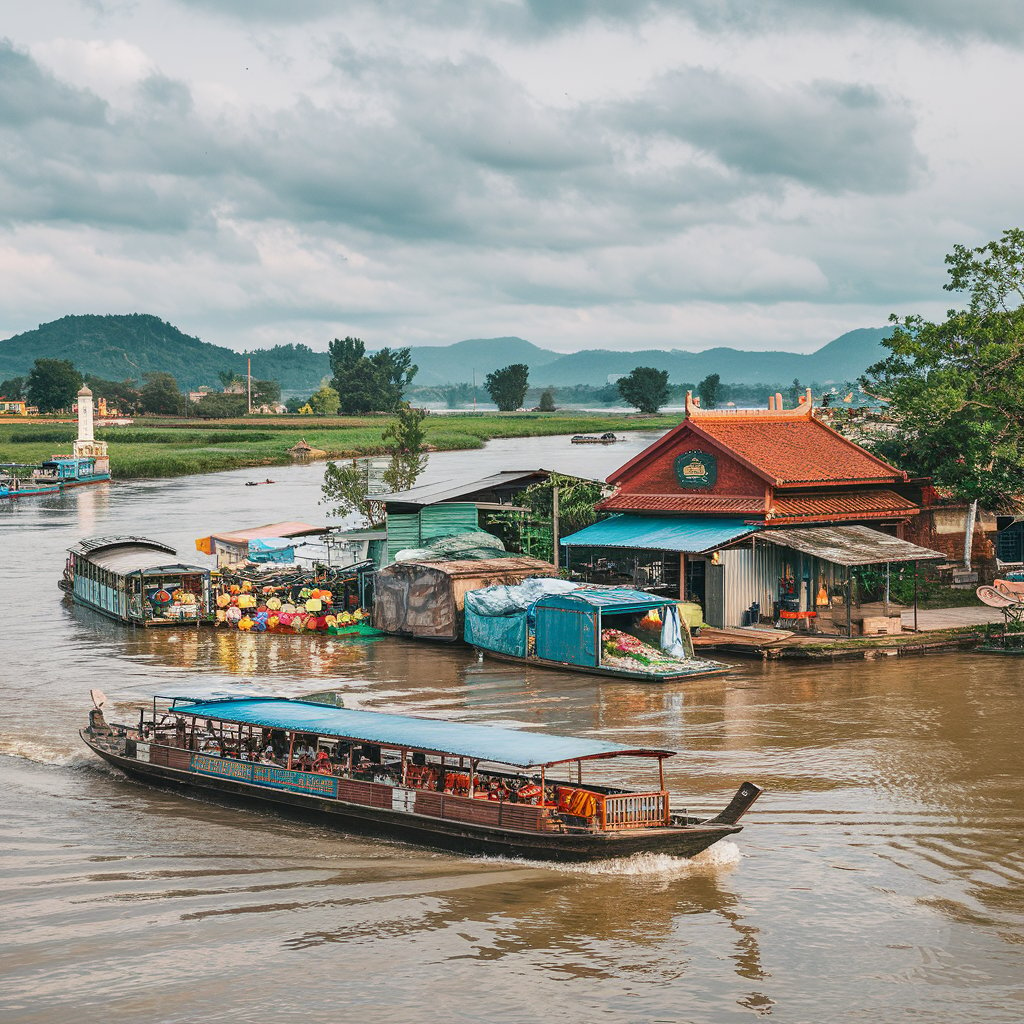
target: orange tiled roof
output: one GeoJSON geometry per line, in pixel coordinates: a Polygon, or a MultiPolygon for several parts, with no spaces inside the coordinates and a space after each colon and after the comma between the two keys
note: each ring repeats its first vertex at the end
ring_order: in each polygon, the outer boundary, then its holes
{"type": "Polygon", "coordinates": [[[775,500],[769,521],[776,525],[782,520],[802,521],[821,518],[831,521],[849,519],[882,518],[919,514],[920,508],[911,501],[890,490],[868,492],[853,492],[845,494],[810,496],[782,496],[775,500]]]}
{"type": "Polygon", "coordinates": [[[744,497],[707,494],[643,494],[617,493],[599,502],[596,507],[603,511],[647,511],[736,514],[750,513],[759,516],[763,515],[765,510],[764,495],[744,497]]]}
{"type": "Polygon", "coordinates": [[[704,418],[689,422],[690,427],[733,452],[751,467],[777,484],[818,483],[848,481],[894,481],[906,479],[902,472],[877,458],[814,418],[782,419],[738,416],[718,419],[704,418]]]}

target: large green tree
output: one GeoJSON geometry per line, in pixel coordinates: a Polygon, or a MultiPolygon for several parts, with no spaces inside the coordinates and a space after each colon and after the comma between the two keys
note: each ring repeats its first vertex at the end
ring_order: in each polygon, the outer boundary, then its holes
{"type": "Polygon", "coordinates": [[[26,393],[29,404],[38,407],[41,412],[52,412],[71,408],[82,385],[83,377],[69,360],[37,359],[30,372],[26,386],[26,393]]]}
{"type": "Polygon", "coordinates": [[[144,381],[140,397],[140,406],[143,412],[166,415],[176,415],[181,413],[184,405],[184,398],[180,391],[177,381],[172,374],[165,372],[152,372],[144,375],[144,381]]]}
{"type": "Polygon", "coordinates": [[[0,398],[4,398],[10,400],[18,400],[25,398],[25,389],[27,382],[27,378],[19,376],[0,381],[0,398]]]}
{"type": "Polygon", "coordinates": [[[716,373],[707,375],[698,385],[697,388],[702,408],[707,409],[714,409],[720,398],[720,375],[716,373]]]}
{"type": "Polygon", "coordinates": [[[668,371],[647,367],[635,367],[629,375],[618,380],[617,385],[619,393],[624,400],[642,413],[651,414],[657,413],[662,406],[668,403],[670,397],[669,376],[668,371]]]}
{"type": "Polygon", "coordinates": [[[485,381],[485,387],[500,411],[506,412],[514,411],[522,406],[528,387],[529,368],[527,364],[518,363],[510,365],[487,374],[485,381]]]}
{"type": "Polygon", "coordinates": [[[411,352],[409,348],[397,349],[384,348],[371,356],[366,355],[364,342],[360,339],[347,336],[343,339],[333,339],[329,346],[329,358],[333,376],[332,383],[340,398],[340,411],[347,416],[371,412],[395,412],[401,403],[404,392],[415,376],[417,368],[411,361],[411,352]]]}
{"type": "Polygon", "coordinates": [[[944,290],[966,294],[967,307],[948,309],[945,319],[934,323],[918,315],[892,316],[893,334],[884,343],[892,354],[869,369],[860,382],[867,392],[887,399],[898,429],[890,436],[874,443],[875,449],[911,473],[932,476],[937,484],[976,507],[978,502],[993,511],[1024,509],[1024,229],[1007,229],[1000,239],[972,249],[958,244],[945,260],[950,278],[944,290]]]}

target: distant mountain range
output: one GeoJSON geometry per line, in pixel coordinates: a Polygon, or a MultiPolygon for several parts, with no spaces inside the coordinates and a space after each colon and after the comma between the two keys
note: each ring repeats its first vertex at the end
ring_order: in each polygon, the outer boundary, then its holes
{"type": "MultiPolygon", "coordinates": [[[[604,385],[611,378],[625,375],[638,365],[668,370],[672,384],[695,383],[710,373],[718,373],[724,383],[783,385],[797,379],[806,384],[828,385],[856,379],[867,367],[887,353],[882,344],[891,328],[862,328],[840,336],[809,355],[783,351],[757,352],[724,347],[695,352],[656,349],[627,352],[593,349],[563,355],[517,337],[466,340],[446,346],[412,346],[412,360],[419,368],[414,384],[422,387],[475,381],[481,385],[487,373],[511,363],[524,362],[531,368],[531,385],[542,387],[579,384],[604,385]]],[[[286,345],[244,353],[204,342],[149,314],[67,316],[0,342],[0,380],[26,374],[36,358],[70,359],[81,372],[113,380],[140,379],[146,372],[172,372],[184,389],[216,384],[221,370],[244,374],[249,357],[255,378],[277,380],[286,393],[307,394],[316,388],[322,378],[331,374],[327,354],[302,345],[286,345]]]]}

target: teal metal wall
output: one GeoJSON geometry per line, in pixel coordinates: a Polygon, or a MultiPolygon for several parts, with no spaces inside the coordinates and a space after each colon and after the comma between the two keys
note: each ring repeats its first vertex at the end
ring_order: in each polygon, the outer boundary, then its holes
{"type": "Polygon", "coordinates": [[[453,503],[426,506],[418,514],[404,513],[389,514],[387,519],[388,541],[388,563],[393,562],[397,552],[404,549],[426,547],[433,539],[460,534],[478,529],[478,512],[475,503],[453,503]]]}

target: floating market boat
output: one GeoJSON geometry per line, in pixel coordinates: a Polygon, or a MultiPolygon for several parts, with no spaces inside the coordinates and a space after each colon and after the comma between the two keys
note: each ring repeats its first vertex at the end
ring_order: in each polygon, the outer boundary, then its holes
{"type": "Polygon", "coordinates": [[[465,640],[488,656],[538,667],[572,671],[650,682],[667,682],[722,675],[731,670],[726,664],[695,657],[689,630],[672,600],[624,588],[585,587],[564,580],[534,579],[515,587],[492,587],[471,592],[465,598],[465,640]]]}
{"type": "Polygon", "coordinates": [[[135,724],[107,724],[103,712],[104,695],[93,690],[94,710],[80,736],[95,754],[132,777],[194,793],[218,793],[238,801],[286,806],[326,824],[359,828],[458,851],[581,862],[651,851],[689,858],[742,828],[736,823],[762,792],[758,786],[744,781],[724,811],[705,819],[672,810],[664,779],[664,761],[673,750],[348,709],[274,697],[207,699],[158,696],[135,724]],[[657,785],[643,792],[583,781],[584,764],[627,757],[657,763],[657,785]]]}
{"type": "Polygon", "coordinates": [[[197,624],[209,616],[211,601],[209,569],[174,562],[175,549],[158,541],[136,536],[110,536],[86,539],[70,549],[60,586],[74,602],[99,612],[121,623],[144,627],[197,624]]]}
{"type": "Polygon", "coordinates": [[[39,467],[33,474],[33,479],[43,485],[53,484],[61,489],[105,482],[111,479],[109,471],[96,471],[96,457],[54,456],[39,467]]]}

